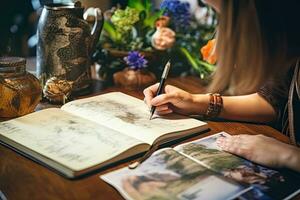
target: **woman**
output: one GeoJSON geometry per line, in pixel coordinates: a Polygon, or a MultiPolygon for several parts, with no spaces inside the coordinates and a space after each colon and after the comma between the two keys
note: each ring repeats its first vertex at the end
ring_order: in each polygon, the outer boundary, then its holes
{"type": "Polygon", "coordinates": [[[289,136],[292,144],[286,144],[262,135],[240,135],[218,140],[218,145],[224,150],[244,157],[257,163],[272,167],[287,168],[300,172],[300,149],[296,147],[300,140],[300,71],[298,66],[300,55],[300,37],[298,17],[297,13],[300,7],[300,2],[296,0],[285,1],[281,0],[206,0],[219,14],[219,23],[217,37],[216,53],[218,58],[217,69],[209,89],[214,94],[192,94],[170,85],[165,86],[165,93],[154,98],[158,84],[149,87],[144,90],[145,99],[147,104],[157,106],[156,113],[162,115],[174,112],[185,114],[204,114],[210,117],[218,117],[233,120],[264,123],[283,121],[282,131],[289,136]],[[230,94],[230,96],[221,96],[215,93],[230,94]]]}

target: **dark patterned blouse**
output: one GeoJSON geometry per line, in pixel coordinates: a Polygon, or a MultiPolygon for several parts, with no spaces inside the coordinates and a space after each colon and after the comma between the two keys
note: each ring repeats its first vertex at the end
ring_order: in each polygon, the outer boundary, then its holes
{"type": "Polygon", "coordinates": [[[285,134],[290,137],[291,143],[295,145],[300,145],[300,77],[299,60],[298,63],[293,69],[288,72],[287,76],[283,76],[288,78],[284,80],[279,78],[277,79],[273,79],[267,82],[257,93],[264,98],[272,105],[275,110],[277,114],[277,119],[274,125],[274,127],[281,130],[285,134]]]}

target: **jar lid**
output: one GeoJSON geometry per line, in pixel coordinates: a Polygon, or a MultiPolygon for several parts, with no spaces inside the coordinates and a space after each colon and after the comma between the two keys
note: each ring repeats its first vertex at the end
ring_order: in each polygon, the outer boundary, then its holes
{"type": "Polygon", "coordinates": [[[21,67],[26,65],[26,59],[19,57],[0,57],[0,67],[21,67]]]}
{"type": "Polygon", "coordinates": [[[4,77],[20,75],[24,74],[26,70],[26,59],[19,57],[0,57],[0,76],[4,76],[4,77]]]}

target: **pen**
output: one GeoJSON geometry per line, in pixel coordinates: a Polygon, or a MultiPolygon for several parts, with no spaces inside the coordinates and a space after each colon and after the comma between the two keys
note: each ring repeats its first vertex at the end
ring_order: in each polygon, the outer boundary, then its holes
{"type": "MultiPolygon", "coordinates": [[[[155,144],[152,144],[148,151],[145,153],[143,157],[142,157],[137,161],[133,163],[129,164],[128,168],[130,169],[134,169],[138,166],[149,157],[158,149],[159,145],[158,143],[153,143],[155,144]]],[[[157,96],[161,94],[163,90],[165,82],[169,72],[171,64],[169,59],[164,68],[164,70],[162,74],[158,89],[156,95],[157,96]]],[[[150,112],[150,120],[151,120],[156,108],[155,106],[152,106],[150,112]]]]}
{"type": "MultiPolygon", "coordinates": [[[[170,60],[166,63],[166,64],[164,68],[164,70],[162,74],[158,89],[156,95],[156,96],[160,95],[163,91],[164,85],[168,75],[170,68],[171,65],[170,60]]],[[[156,108],[155,106],[152,106],[150,110],[150,116],[149,120],[151,120],[156,108]]]]}

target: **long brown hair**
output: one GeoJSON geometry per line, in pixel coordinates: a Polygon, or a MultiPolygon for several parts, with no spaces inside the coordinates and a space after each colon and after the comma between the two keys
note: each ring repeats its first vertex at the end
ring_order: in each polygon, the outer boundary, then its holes
{"type": "Polygon", "coordinates": [[[210,92],[218,92],[238,95],[239,94],[246,94],[256,92],[263,83],[270,78],[284,74],[295,57],[299,56],[299,29],[300,27],[298,13],[300,8],[299,0],[223,0],[221,5],[217,35],[217,44],[216,51],[218,59],[217,68],[209,88],[210,92]]]}

